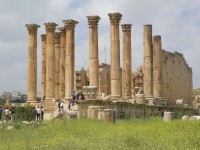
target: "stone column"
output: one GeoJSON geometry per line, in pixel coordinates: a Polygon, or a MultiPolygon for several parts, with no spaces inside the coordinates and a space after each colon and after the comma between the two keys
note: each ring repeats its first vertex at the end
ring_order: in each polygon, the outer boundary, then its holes
{"type": "Polygon", "coordinates": [[[70,19],[72,20],[63,20],[64,24],[65,22],[66,34],[66,55],[65,72],[65,99],[69,99],[71,97],[72,93],[74,90],[74,65],[75,67],[74,60],[74,37],[75,27],[78,22],[74,20],[70,19]]]}
{"type": "Polygon", "coordinates": [[[26,24],[25,27],[27,27],[27,28],[29,35],[28,53],[28,97],[27,102],[30,103],[36,103],[37,101],[37,30],[40,26],[36,24],[26,24]]]}
{"type": "Polygon", "coordinates": [[[62,99],[65,97],[65,62],[66,52],[65,48],[66,44],[66,40],[65,38],[66,34],[65,27],[61,27],[59,28],[61,37],[60,38],[60,79],[59,94],[59,98],[62,99]]]}
{"type": "Polygon", "coordinates": [[[120,88],[121,86],[120,82],[121,78],[120,73],[120,38],[119,27],[119,23],[121,19],[122,15],[119,13],[109,13],[108,16],[109,16],[111,25],[110,26],[110,33],[111,51],[111,97],[112,99],[116,98],[120,98],[121,96],[121,92],[120,88]]]}
{"type": "Polygon", "coordinates": [[[152,97],[153,95],[153,58],[152,41],[152,25],[144,25],[144,33],[143,37],[144,53],[144,61],[143,66],[144,64],[144,74],[143,78],[144,82],[143,86],[144,90],[144,93],[146,97],[152,97]]]}
{"type": "Polygon", "coordinates": [[[123,98],[129,98],[130,100],[131,96],[131,77],[132,73],[131,62],[131,26],[133,25],[129,24],[124,24],[122,25],[123,37],[123,61],[122,59],[123,66],[122,71],[123,69],[122,74],[122,94],[123,98]]]}
{"type": "Polygon", "coordinates": [[[55,29],[57,25],[58,24],[51,22],[47,22],[49,23],[44,23],[46,30],[46,100],[44,101],[49,101],[53,102],[53,101],[55,98],[55,38],[54,40],[55,29]]]}
{"type": "Polygon", "coordinates": [[[99,67],[98,50],[98,23],[100,19],[100,17],[98,16],[88,16],[89,32],[89,73],[90,77],[89,82],[90,80],[90,86],[95,86],[99,87],[99,67]]]}
{"type": "Polygon", "coordinates": [[[54,35],[55,41],[55,98],[56,100],[59,99],[59,92],[60,80],[59,82],[60,76],[60,34],[59,32],[55,32],[55,37],[54,35]]]}
{"type": "Polygon", "coordinates": [[[153,78],[154,84],[153,82],[154,92],[154,97],[160,97],[164,96],[162,94],[162,66],[161,57],[162,59],[161,52],[161,36],[157,35],[155,36],[153,36],[153,78]]]}
{"type": "Polygon", "coordinates": [[[46,97],[46,34],[42,34],[41,36],[42,44],[42,66],[41,70],[42,74],[41,83],[41,99],[42,99],[46,97]]]}

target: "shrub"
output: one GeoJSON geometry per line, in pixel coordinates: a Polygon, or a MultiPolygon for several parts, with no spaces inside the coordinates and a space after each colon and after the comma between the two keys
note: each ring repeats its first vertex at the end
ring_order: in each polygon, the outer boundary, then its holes
{"type": "Polygon", "coordinates": [[[15,112],[16,110],[15,115],[15,121],[21,121],[26,120],[27,121],[31,121],[32,117],[32,108],[33,110],[32,106],[27,106],[23,107],[16,107],[15,112]]]}

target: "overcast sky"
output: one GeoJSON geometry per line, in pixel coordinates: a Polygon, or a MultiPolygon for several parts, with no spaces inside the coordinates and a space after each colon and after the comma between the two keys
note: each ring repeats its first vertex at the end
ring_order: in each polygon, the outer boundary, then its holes
{"type": "MultiPolygon", "coordinates": [[[[79,69],[83,67],[87,68],[89,59],[88,52],[89,47],[88,36],[89,31],[86,16],[98,15],[102,18],[99,23],[99,51],[100,63],[105,62],[110,63],[110,25],[108,13],[119,12],[123,15],[121,22],[121,24],[132,24],[132,62],[133,70],[136,70],[137,67],[142,64],[143,56],[143,24],[153,24],[153,35],[161,35],[162,39],[162,48],[170,52],[177,51],[183,54],[188,64],[193,70],[193,87],[196,88],[200,87],[200,1],[182,0],[0,0],[0,73],[0,92],[17,90],[26,93],[27,91],[28,42],[28,33],[25,24],[35,23],[42,26],[38,31],[38,91],[40,91],[41,79],[41,40],[40,35],[45,33],[44,26],[44,22],[53,22],[57,23],[59,27],[64,25],[62,20],[73,19],[79,22],[75,30],[75,68],[79,69]],[[106,51],[106,56],[104,52],[104,46],[106,51]]],[[[120,26],[120,33],[122,36],[122,31],[120,26]]],[[[121,39],[121,45],[122,47],[122,37],[121,39]]]]}

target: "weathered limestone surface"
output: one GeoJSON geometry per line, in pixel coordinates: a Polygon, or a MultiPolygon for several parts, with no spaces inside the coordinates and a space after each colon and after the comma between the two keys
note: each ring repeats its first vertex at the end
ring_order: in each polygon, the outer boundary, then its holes
{"type": "Polygon", "coordinates": [[[60,76],[59,80],[60,84],[59,89],[59,98],[62,99],[65,97],[65,66],[66,58],[65,60],[66,54],[66,48],[65,50],[66,44],[66,38],[65,40],[66,34],[65,27],[61,27],[59,28],[60,32],[60,76]]]}
{"type": "Polygon", "coordinates": [[[75,76],[76,84],[76,91],[79,92],[83,91],[83,86],[88,86],[88,78],[86,72],[87,71],[83,68],[82,67],[80,71],[75,71],[76,77],[75,76]]]}
{"type": "Polygon", "coordinates": [[[146,97],[152,97],[153,95],[153,59],[152,42],[152,25],[144,25],[144,33],[143,37],[144,53],[144,61],[143,66],[144,64],[144,72],[143,70],[144,74],[143,77],[144,83],[143,85],[144,89],[144,93],[146,97]]]}
{"type": "Polygon", "coordinates": [[[70,19],[71,20],[63,20],[64,24],[65,22],[66,36],[66,55],[65,72],[65,99],[69,99],[70,98],[72,93],[74,90],[74,69],[75,65],[74,46],[74,37],[75,27],[78,22],[74,20],[70,19]]]}
{"type": "MultiPolygon", "coordinates": [[[[115,110],[115,115],[116,119],[131,118],[135,118],[154,117],[163,117],[165,111],[175,112],[175,115],[177,115],[177,113],[182,116],[188,114],[195,114],[199,111],[195,109],[186,108],[162,106],[155,106],[157,105],[152,106],[141,104],[134,104],[127,102],[118,101],[114,101],[90,100],[85,100],[81,101],[81,100],[77,102],[78,104],[78,110],[79,118],[88,118],[88,107],[91,106],[104,106],[106,110],[107,109],[110,109],[115,110]]],[[[98,110],[98,119],[103,118],[103,111],[105,110],[100,110],[101,113],[100,114],[98,110]]]]}
{"type": "Polygon", "coordinates": [[[154,97],[162,97],[162,65],[161,60],[162,58],[161,53],[162,55],[161,50],[161,36],[158,35],[153,37],[153,77],[154,97]]]}
{"type": "Polygon", "coordinates": [[[97,119],[98,117],[98,109],[102,109],[105,107],[103,106],[89,106],[88,109],[88,118],[91,119],[97,119]]]}
{"type": "Polygon", "coordinates": [[[59,95],[60,79],[60,34],[59,32],[55,32],[55,37],[54,35],[55,41],[55,98],[56,100],[59,99],[59,95]]]}
{"type": "Polygon", "coordinates": [[[37,95],[36,96],[37,90],[37,30],[40,26],[36,24],[26,24],[25,27],[27,27],[27,28],[29,35],[28,53],[28,97],[27,102],[30,103],[36,103],[37,95]]]}
{"type": "Polygon", "coordinates": [[[98,87],[96,86],[84,86],[83,88],[83,92],[85,99],[89,100],[92,99],[92,100],[96,99],[97,95],[97,93],[98,87]]]}
{"type": "Polygon", "coordinates": [[[55,38],[54,40],[55,29],[57,25],[58,24],[51,22],[47,22],[49,23],[44,23],[46,31],[46,98],[45,102],[46,101],[50,100],[52,103],[54,98],[55,100],[55,38]]]}
{"type": "Polygon", "coordinates": [[[123,57],[122,64],[123,62],[122,73],[122,97],[128,99],[132,98],[131,97],[131,73],[132,75],[131,67],[132,69],[131,64],[131,26],[133,25],[129,24],[124,24],[122,25],[123,37],[123,57]]]}
{"type": "Polygon", "coordinates": [[[89,66],[90,82],[90,86],[95,86],[99,87],[99,66],[98,49],[98,23],[100,19],[100,17],[98,16],[87,16],[88,20],[89,28],[89,66]]]}
{"type": "Polygon", "coordinates": [[[100,93],[105,96],[110,95],[111,91],[111,87],[110,72],[110,65],[103,63],[100,65],[99,72],[99,93],[100,93]]]}
{"type": "Polygon", "coordinates": [[[41,36],[42,44],[42,66],[41,70],[42,74],[41,83],[41,98],[45,98],[46,94],[46,34],[42,34],[41,36]]]}
{"type": "Polygon", "coordinates": [[[164,118],[163,116],[164,121],[170,121],[174,120],[175,116],[175,113],[173,112],[165,111],[164,114],[164,118]]]}
{"type": "Polygon", "coordinates": [[[122,14],[118,13],[109,13],[108,15],[110,19],[110,34],[111,50],[111,98],[120,98],[121,96],[121,89],[120,91],[121,86],[120,82],[121,78],[120,73],[120,40],[119,25],[120,19],[121,21],[122,14]]]}
{"type": "Polygon", "coordinates": [[[168,104],[175,104],[177,99],[184,99],[186,104],[192,104],[192,99],[191,101],[192,95],[192,70],[188,65],[185,60],[185,59],[181,53],[175,52],[174,53],[168,52],[164,50],[161,50],[162,56],[161,61],[162,59],[162,94],[165,99],[166,99],[168,104]]]}

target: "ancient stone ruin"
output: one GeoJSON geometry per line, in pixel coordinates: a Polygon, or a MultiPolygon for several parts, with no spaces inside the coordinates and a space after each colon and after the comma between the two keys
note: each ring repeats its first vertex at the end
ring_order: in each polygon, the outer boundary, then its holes
{"type": "MultiPolygon", "coordinates": [[[[162,49],[161,36],[159,35],[152,36],[152,25],[144,25],[143,45],[144,49],[144,58],[143,63],[136,72],[132,72],[131,47],[131,24],[122,24],[121,27],[123,36],[122,63],[120,61],[120,21],[123,15],[117,12],[118,13],[109,13],[108,16],[110,20],[110,51],[111,55],[110,64],[99,64],[98,45],[98,24],[101,18],[98,16],[87,16],[89,28],[89,70],[82,69],[75,72],[75,33],[75,28],[78,23],[77,21],[71,19],[67,20],[63,20],[64,25],[56,30],[57,24],[53,22],[44,23],[46,34],[41,34],[42,46],[42,67],[41,74],[42,78],[41,85],[41,96],[43,105],[46,110],[52,110],[56,100],[61,99],[65,101],[69,100],[74,90],[78,92],[82,91],[85,95],[86,101],[101,101],[103,107],[104,105],[104,101],[120,101],[120,105],[128,105],[124,103],[130,102],[135,105],[129,108],[139,108],[134,104],[157,105],[161,106],[166,105],[175,105],[177,99],[184,99],[185,104],[192,105],[192,70],[186,62],[182,54],[176,52],[172,53],[162,49]]],[[[28,98],[27,102],[31,104],[37,103],[36,99],[37,83],[37,29],[41,26],[34,24],[28,24],[26,25],[29,35],[28,60],[28,98]]],[[[95,103],[91,103],[92,106],[96,106],[95,103]]],[[[114,114],[120,115],[117,111],[114,114]]],[[[112,109],[110,105],[107,109],[112,109]]],[[[105,111],[105,113],[109,112],[114,113],[110,111],[105,111]]],[[[86,109],[88,109],[89,105],[87,105],[86,109]]],[[[81,106],[83,103],[79,103],[81,106]]]]}

